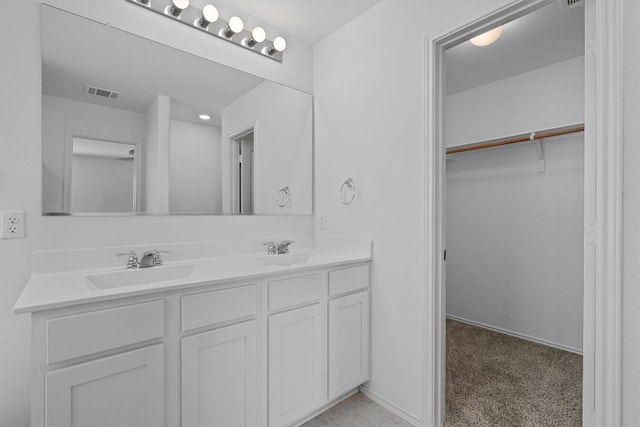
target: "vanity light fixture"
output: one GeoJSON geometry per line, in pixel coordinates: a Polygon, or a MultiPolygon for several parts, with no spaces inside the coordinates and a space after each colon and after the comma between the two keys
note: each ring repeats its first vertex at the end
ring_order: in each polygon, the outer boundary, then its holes
{"type": "Polygon", "coordinates": [[[263,28],[258,26],[258,27],[253,28],[251,37],[247,39],[245,39],[245,42],[248,47],[252,47],[256,45],[257,43],[261,43],[265,41],[266,37],[266,33],[264,29],[263,28]]]}
{"type": "Polygon", "coordinates": [[[198,21],[197,20],[197,25],[203,28],[207,28],[210,24],[217,21],[219,17],[219,13],[217,8],[213,4],[208,4],[204,6],[202,11],[202,15],[198,21]]]}
{"type": "Polygon", "coordinates": [[[189,0],[172,0],[170,5],[167,8],[167,13],[174,17],[178,18],[182,13],[189,5],[189,0]]]}
{"type": "Polygon", "coordinates": [[[213,4],[207,4],[201,8],[193,4],[188,0],[125,0],[162,15],[174,18],[173,22],[179,22],[218,38],[242,47],[263,56],[279,62],[283,62],[283,52],[287,46],[284,38],[278,37],[271,41],[267,39],[266,32],[261,26],[256,26],[250,31],[245,29],[243,21],[239,16],[233,16],[228,21],[221,18],[217,7],[213,4]]]}
{"type": "Polygon", "coordinates": [[[203,114],[198,115],[199,119],[204,120],[206,121],[211,119],[210,115],[206,114],[203,113],[203,114]]]}
{"type": "Polygon", "coordinates": [[[504,27],[500,26],[470,39],[471,43],[476,46],[481,47],[487,46],[495,42],[501,35],[504,27]]]}

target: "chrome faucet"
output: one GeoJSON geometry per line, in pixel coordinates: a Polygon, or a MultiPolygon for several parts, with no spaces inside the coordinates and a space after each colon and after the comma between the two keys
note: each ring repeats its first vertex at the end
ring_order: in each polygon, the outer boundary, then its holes
{"type": "Polygon", "coordinates": [[[163,265],[163,262],[161,258],[161,253],[169,253],[172,251],[162,251],[155,249],[154,250],[145,252],[142,258],[139,263],[139,268],[146,268],[150,267],[163,265]]]}
{"type": "Polygon", "coordinates": [[[276,246],[276,253],[279,254],[285,254],[289,253],[289,245],[293,243],[294,243],[294,241],[284,240],[285,241],[278,242],[276,246]]]}
{"type": "Polygon", "coordinates": [[[273,255],[277,254],[277,248],[274,242],[272,241],[266,241],[268,242],[264,242],[263,245],[267,246],[267,251],[268,255],[273,255]]]}
{"type": "Polygon", "coordinates": [[[126,268],[129,269],[136,269],[139,267],[139,263],[137,255],[135,251],[132,251],[128,252],[116,253],[116,256],[121,257],[128,256],[128,258],[126,268]]]}

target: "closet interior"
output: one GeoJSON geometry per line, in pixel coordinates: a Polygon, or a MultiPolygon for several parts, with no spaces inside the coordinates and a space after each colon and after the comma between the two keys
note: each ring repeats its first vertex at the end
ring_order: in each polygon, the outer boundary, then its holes
{"type": "Polygon", "coordinates": [[[502,35],[492,44],[480,47],[466,41],[446,51],[445,143],[447,148],[446,177],[446,310],[447,320],[446,425],[582,425],[583,228],[584,198],[584,8],[565,10],[555,2],[502,26],[502,35]]]}

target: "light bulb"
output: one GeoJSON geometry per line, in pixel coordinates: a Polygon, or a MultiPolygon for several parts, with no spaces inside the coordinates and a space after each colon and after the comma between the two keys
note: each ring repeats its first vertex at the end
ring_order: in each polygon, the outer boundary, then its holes
{"type": "Polygon", "coordinates": [[[269,55],[273,55],[277,52],[281,52],[285,50],[286,46],[286,40],[282,37],[276,37],[273,42],[273,46],[268,49],[267,51],[269,55]]]}
{"type": "Polygon", "coordinates": [[[252,36],[249,38],[244,40],[247,46],[252,47],[258,43],[259,43],[263,42],[266,38],[266,33],[264,29],[260,27],[255,27],[252,31],[252,36]]]}
{"type": "Polygon", "coordinates": [[[212,4],[208,4],[203,7],[202,16],[199,21],[199,25],[204,28],[205,28],[210,24],[217,21],[219,17],[219,13],[216,7],[212,4]]]}
{"type": "Polygon", "coordinates": [[[172,3],[168,10],[171,15],[175,17],[179,17],[183,10],[187,8],[189,5],[189,0],[172,0],[172,3]]]}
{"type": "Polygon", "coordinates": [[[238,17],[234,16],[229,20],[229,24],[227,29],[225,33],[225,35],[229,38],[235,34],[243,31],[244,25],[242,19],[238,17]]]}
{"type": "Polygon", "coordinates": [[[481,47],[490,45],[496,41],[501,35],[504,27],[500,26],[470,39],[470,41],[473,45],[481,47]]]}
{"type": "Polygon", "coordinates": [[[206,114],[203,113],[198,116],[201,120],[209,120],[211,119],[210,115],[206,114]]]}
{"type": "Polygon", "coordinates": [[[265,30],[261,27],[255,27],[252,32],[252,36],[253,40],[257,43],[259,43],[263,42],[266,38],[266,34],[265,30]]]}

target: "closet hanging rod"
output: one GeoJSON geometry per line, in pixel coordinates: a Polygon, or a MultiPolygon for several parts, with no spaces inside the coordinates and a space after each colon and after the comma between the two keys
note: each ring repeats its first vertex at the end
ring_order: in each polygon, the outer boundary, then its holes
{"type": "Polygon", "coordinates": [[[461,146],[448,148],[446,152],[447,155],[477,150],[494,147],[529,141],[534,140],[547,138],[585,131],[584,130],[584,124],[558,128],[532,133],[523,134],[484,142],[461,146]]]}

